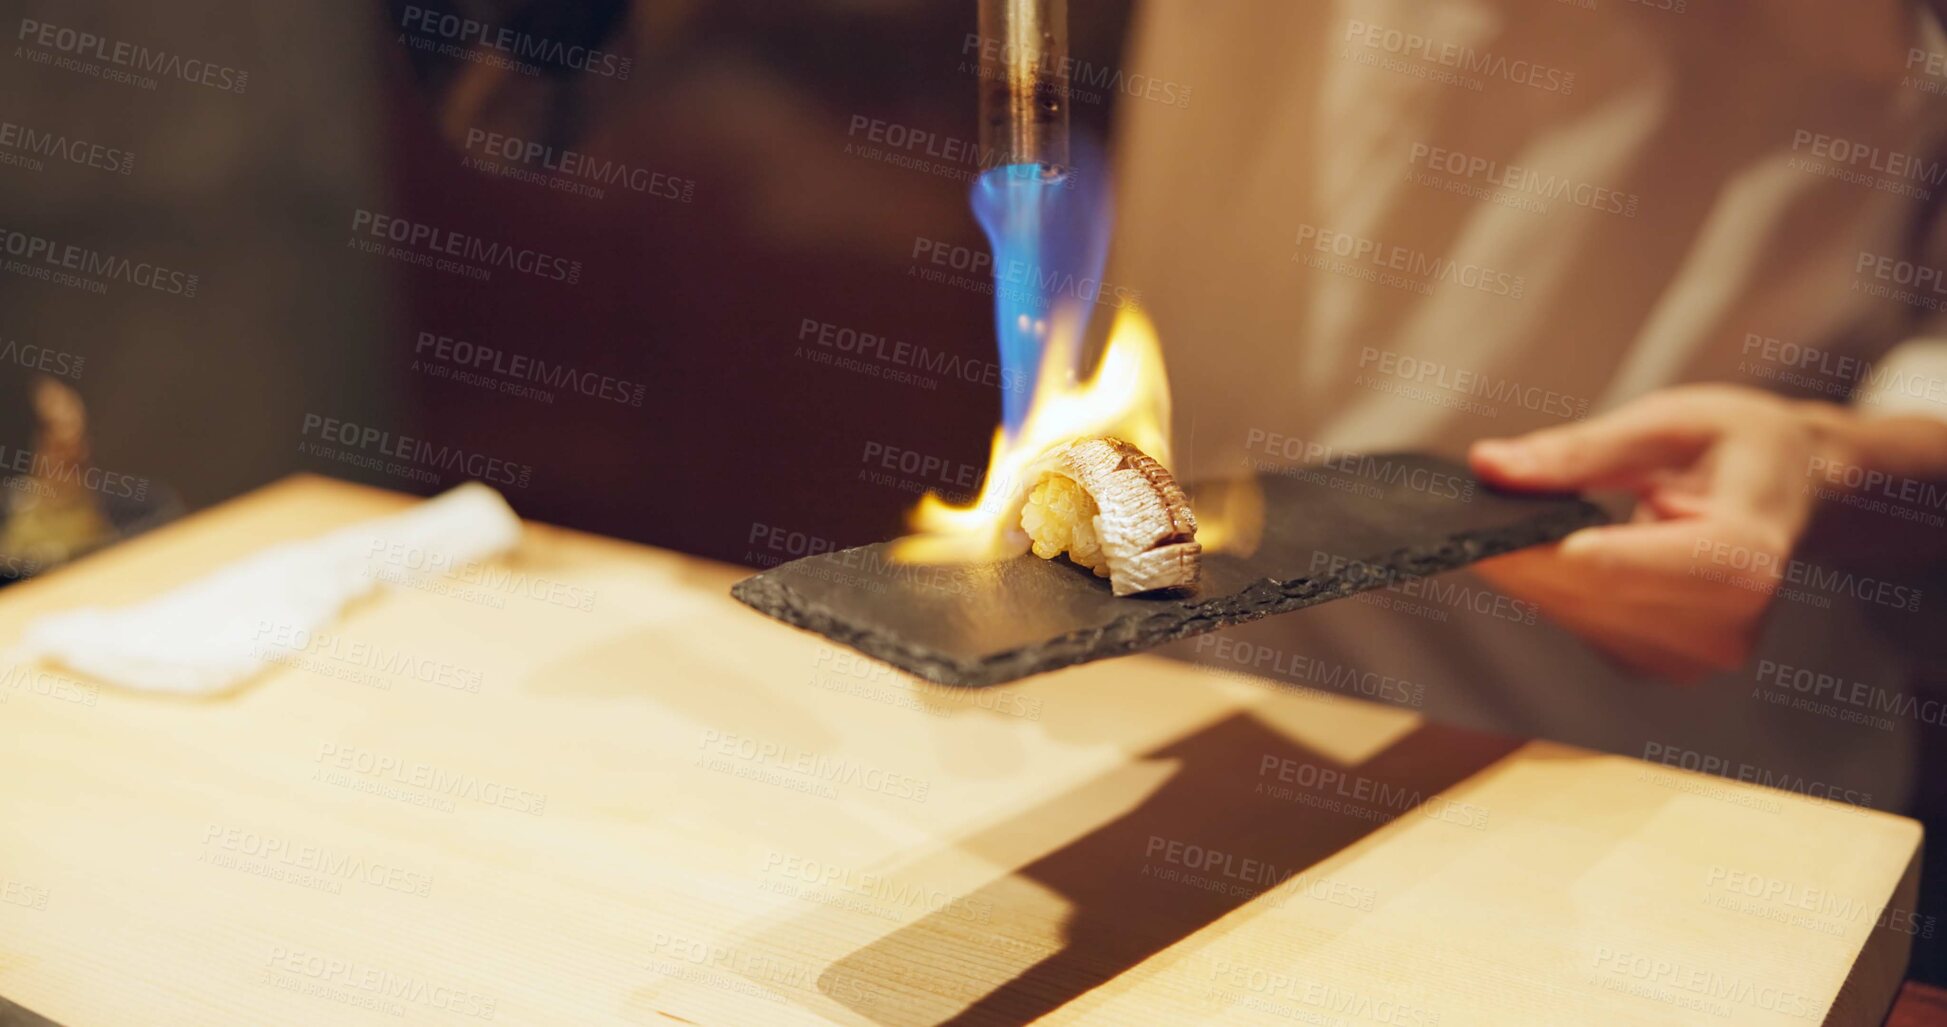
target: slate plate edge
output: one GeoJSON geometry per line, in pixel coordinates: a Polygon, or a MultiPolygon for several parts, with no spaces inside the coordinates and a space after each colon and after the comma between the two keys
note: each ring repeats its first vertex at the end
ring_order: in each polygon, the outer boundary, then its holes
{"type": "Polygon", "coordinates": [[[1609,522],[1608,513],[1584,500],[1574,506],[1512,525],[1481,529],[1454,536],[1436,550],[1419,555],[1404,549],[1358,562],[1370,571],[1343,577],[1330,588],[1320,588],[1313,578],[1264,579],[1241,591],[1220,596],[1159,605],[1156,616],[1119,622],[1097,629],[1073,632],[974,661],[959,660],[907,643],[879,629],[857,625],[833,613],[830,608],[761,573],[733,584],[730,595],[761,613],[827,638],[925,679],[948,686],[986,687],[1082,663],[1135,653],[1169,642],[1295,610],[1407,580],[1455,570],[1482,559],[1557,540],[1578,529],[1609,522]],[[1173,625],[1143,631],[1143,625],[1178,612],[1188,613],[1173,625]],[[1121,636],[1105,643],[1103,635],[1121,636]]]}

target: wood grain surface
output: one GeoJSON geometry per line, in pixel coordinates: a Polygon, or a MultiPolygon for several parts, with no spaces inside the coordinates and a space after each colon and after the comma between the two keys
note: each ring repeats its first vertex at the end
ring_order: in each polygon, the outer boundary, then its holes
{"type": "MultiPolygon", "coordinates": [[[[69,1027],[133,1024],[657,1024],[1222,1023],[1386,1025],[1879,1023],[1904,970],[1920,829],[1910,821],[1607,755],[1444,728],[1409,712],[1136,656],[970,693],[924,684],[746,610],[725,593],[743,570],[538,525],[511,559],[386,589],[313,638],[261,626],[284,663],[235,694],[203,702],[123,693],[46,668],[0,664],[0,995],[69,1027]]],[[[0,646],[39,612],[147,597],[249,551],[401,508],[403,496],[298,477],[0,594],[0,646]]]]}

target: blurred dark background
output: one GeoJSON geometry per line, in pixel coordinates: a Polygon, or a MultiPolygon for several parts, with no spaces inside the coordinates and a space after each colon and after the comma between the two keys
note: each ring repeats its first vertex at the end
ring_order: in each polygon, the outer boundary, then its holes
{"type": "MultiPolygon", "coordinates": [[[[26,4],[22,18],[123,38],[245,72],[241,92],[165,77],[151,90],[19,61],[0,63],[0,85],[16,122],[132,152],[131,171],[2,167],[4,227],[197,274],[193,298],[111,282],[104,293],[0,274],[0,337],[82,358],[71,383],[90,405],[96,463],[176,491],[194,509],[299,470],[426,494],[466,476],[365,466],[402,436],[526,470],[506,494],[522,515],[743,563],[753,534],[780,529],[841,546],[891,535],[920,490],[982,465],[999,402],[989,295],[911,278],[917,239],[985,250],[967,201],[976,154],[972,6],[903,0],[539,5],[518,3],[281,4],[275,13],[207,0],[178,6],[91,11],[84,25],[59,4],[26,4]],[[574,284],[499,266],[487,282],[359,249],[361,211],[579,263],[574,284]],[[588,50],[489,64],[439,16],[449,14],[588,50]],[[865,371],[816,362],[846,356],[857,333],[924,356],[864,358],[865,371]],[[907,451],[950,470],[870,477],[907,451]],[[385,433],[387,441],[345,448],[324,437],[348,424],[385,433]]],[[[1107,64],[1122,45],[1127,5],[1080,0],[1071,5],[1073,55],[1107,64]]],[[[1076,132],[1106,134],[1113,92],[1074,107],[1076,132]]],[[[18,398],[25,367],[5,364],[16,414],[8,436],[26,439],[18,398]]]]}

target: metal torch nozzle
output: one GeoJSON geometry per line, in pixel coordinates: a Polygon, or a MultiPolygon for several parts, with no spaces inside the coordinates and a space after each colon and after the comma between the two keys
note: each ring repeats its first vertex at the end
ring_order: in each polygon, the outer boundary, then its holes
{"type": "Polygon", "coordinates": [[[980,128],[982,152],[992,166],[1039,164],[1048,169],[1066,168],[1069,160],[1069,81],[1067,0],[979,0],[980,63],[980,128]]]}

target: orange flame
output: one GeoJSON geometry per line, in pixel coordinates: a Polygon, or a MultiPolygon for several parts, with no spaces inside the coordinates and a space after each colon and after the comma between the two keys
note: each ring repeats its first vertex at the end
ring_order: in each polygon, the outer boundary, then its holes
{"type": "Polygon", "coordinates": [[[981,562],[1023,553],[1028,543],[1018,524],[1021,507],[1038,474],[1037,462],[1048,452],[1083,437],[1111,435],[1124,439],[1169,468],[1170,464],[1170,393],[1159,341],[1148,318],[1131,306],[1118,312],[1101,358],[1090,377],[1078,380],[1079,327],[1058,317],[1050,333],[1034,395],[1019,431],[1011,438],[997,428],[981,492],[968,505],[955,505],[929,492],[908,518],[915,534],[894,542],[893,558],[918,563],[981,562]]]}

